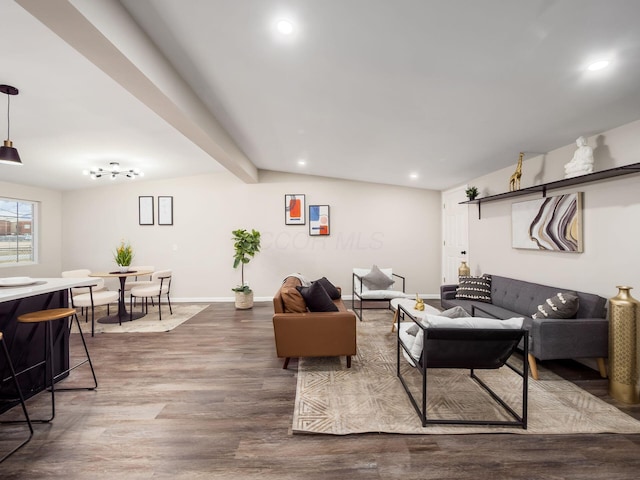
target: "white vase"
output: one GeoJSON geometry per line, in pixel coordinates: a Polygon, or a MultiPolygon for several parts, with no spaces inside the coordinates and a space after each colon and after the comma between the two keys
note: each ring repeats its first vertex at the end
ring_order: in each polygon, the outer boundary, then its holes
{"type": "Polygon", "coordinates": [[[130,266],[119,266],[119,269],[120,273],[127,273],[129,270],[130,266]]]}

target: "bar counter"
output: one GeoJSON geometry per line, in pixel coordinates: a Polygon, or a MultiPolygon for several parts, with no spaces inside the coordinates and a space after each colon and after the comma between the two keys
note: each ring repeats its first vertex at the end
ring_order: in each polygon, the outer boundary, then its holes
{"type": "MultiPolygon", "coordinates": [[[[96,282],[88,278],[32,278],[33,284],[22,286],[0,286],[0,331],[2,331],[16,371],[20,371],[44,359],[44,324],[18,324],[17,317],[25,313],[52,308],[68,307],[68,289],[72,287],[86,286],[96,282]]],[[[53,353],[56,375],[69,368],[69,333],[67,319],[52,321],[52,327],[54,342],[53,353]]],[[[26,399],[45,389],[44,369],[38,368],[19,376],[19,383],[26,399]]],[[[11,383],[0,383],[0,398],[4,398],[13,390],[11,383]]],[[[0,357],[0,380],[8,376],[4,359],[0,357]]],[[[0,408],[0,412],[10,408],[13,404],[2,404],[0,408]]]]}

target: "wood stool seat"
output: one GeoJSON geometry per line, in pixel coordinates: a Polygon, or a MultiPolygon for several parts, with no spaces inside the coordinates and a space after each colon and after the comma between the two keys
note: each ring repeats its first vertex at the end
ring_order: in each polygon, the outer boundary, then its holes
{"type": "MultiPolygon", "coordinates": [[[[29,433],[28,437],[15,447],[8,453],[4,454],[0,459],[0,463],[1,463],[27,443],[29,442],[32,437],[34,432],[32,424],[26,408],[25,400],[20,388],[17,378],[2,332],[0,332],[0,340],[1,348],[5,358],[6,366],[8,369],[16,391],[26,422],[28,425],[29,433]]],[[[4,381],[4,371],[0,368],[0,380],[4,381]]],[[[3,421],[2,423],[17,423],[14,421],[3,421]]]]}
{"type": "MultiPolygon", "coordinates": [[[[55,416],[55,391],[61,391],[84,390],[95,390],[98,385],[97,379],[95,373],[77,314],[75,308],[55,308],[31,312],[20,315],[17,318],[19,324],[25,325],[31,325],[31,328],[38,328],[39,324],[43,324],[45,329],[44,348],[45,354],[43,360],[22,370],[16,374],[18,376],[36,368],[43,366],[45,371],[45,383],[48,389],[51,393],[51,417],[45,420],[31,420],[34,422],[43,423],[50,422],[55,416]],[[52,353],[54,344],[53,333],[51,325],[52,321],[68,319],[74,319],[77,326],[86,356],[84,360],[77,364],[55,375],[54,360],[52,353]],[[85,387],[56,388],[55,383],[58,379],[85,363],[89,363],[93,379],[93,386],[85,387]]],[[[70,330],[74,320],[69,324],[64,326],[70,330]]]]}
{"type": "Polygon", "coordinates": [[[76,310],[73,308],[57,308],[55,309],[43,310],[24,314],[19,316],[18,321],[22,323],[36,323],[57,320],[70,317],[76,314],[76,310]]]}

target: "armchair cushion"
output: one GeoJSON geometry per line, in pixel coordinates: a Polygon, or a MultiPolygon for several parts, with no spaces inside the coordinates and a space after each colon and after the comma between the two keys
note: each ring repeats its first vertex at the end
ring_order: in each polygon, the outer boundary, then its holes
{"type": "Polygon", "coordinates": [[[296,287],[304,299],[307,307],[311,312],[336,312],[340,310],[338,308],[334,303],[329,295],[320,282],[313,282],[310,287],[301,287],[303,286],[296,287]]]}
{"type": "Polygon", "coordinates": [[[396,282],[389,276],[379,269],[378,265],[373,265],[370,272],[363,276],[362,277],[362,283],[370,290],[386,290],[396,282]]]}

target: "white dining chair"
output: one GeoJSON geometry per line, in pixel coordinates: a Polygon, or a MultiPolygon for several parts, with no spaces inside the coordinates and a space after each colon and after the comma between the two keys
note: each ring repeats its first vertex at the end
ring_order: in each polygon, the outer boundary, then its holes
{"type": "Polygon", "coordinates": [[[161,299],[163,295],[165,295],[172,315],[172,309],[170,301],[170,291],[172,275],[172,270],[160,270],[153,273],[151,283],[152,284],[133,287],[130,291],[130,316],[132,313],[134,300],[138,298],[142,299],[142,308],[145,313],[148,313],[148,299],[157,297],[158,301],[159,319],[161,321],[161,299]]]}
{"type": "MultiPolygon", "coordinates": [[[[91,278],[94,284],[84,287],[75,287],[71,289],[71,303],[73,308],[80,307],[83,312],[87,309],[91,308],[91,335],[93,338],[95,331],[95,307],[107,305],[107,316],[109,313],[109,304],[118,302],[119,298],[119,293],[115,291],[111,291],[106,288],[104,279],[89,277],[90,270],[80,269],[79,270],[65,271],[60,275],[64,278],[91,278]]],[[[85,312],[85,322],[87,320],[85,312]]]]}
{"type": "MultiPolygon", "coordinates": [[[[126,281],[125,286],[125,292],[130,291],[133,287],[140,286],[149,286],[152,282],[152,273],[147,275],[137,276],[132,277],[126,281]]],[[[130,269],[132,271],[148,271],[152,272],[155,270],[154,266],[131,266],[130,269]]]]}

